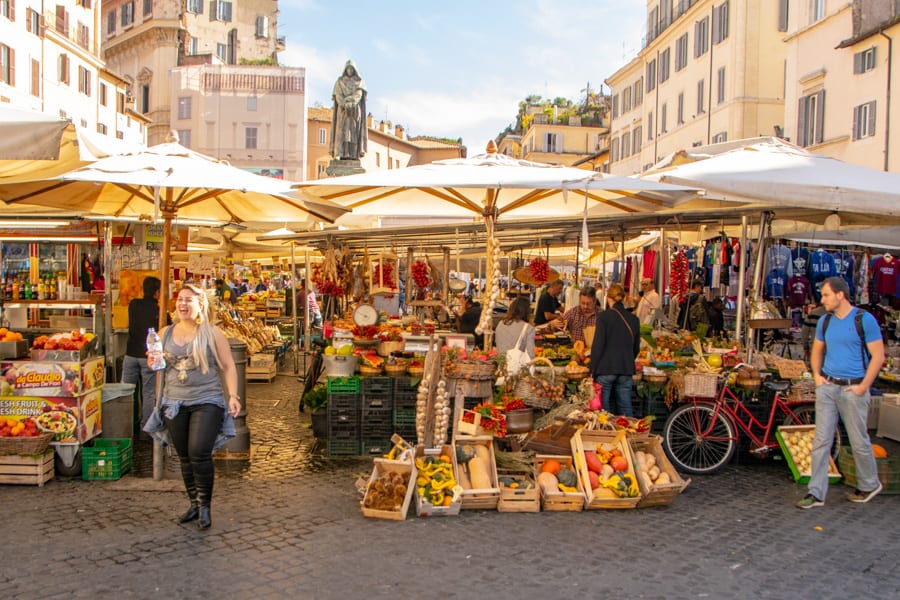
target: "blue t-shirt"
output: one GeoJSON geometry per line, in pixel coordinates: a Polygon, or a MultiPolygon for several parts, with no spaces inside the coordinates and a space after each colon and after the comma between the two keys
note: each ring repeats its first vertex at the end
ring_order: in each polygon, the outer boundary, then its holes
{"type": "MultiPolygon", "coordinates": [[[[855,314],[860,309],[853,307],[849,314],[842,319],[834,315],[830,318],[825,340],[822,333],[825,317],[818,319],[815,339],[826,343],[824,362],[822,372],[828,375],[841,378],[859,378],[865,376],[866,369],[862,362],[862,350],[859,335],[856,329],[855,314]]],[[[862,320],[864,334],[867,344],[882,339],[881,330],[875,318],[869,313],[865,313],[862,320]]]]}
{"type": "Polygon", "coordinates": [[[764,289],[764,294],[766,298],[773,299],[780,299],[784,298],[788,277],[787,273],[781,269],[774,269],[767,276],[764,289]]]}

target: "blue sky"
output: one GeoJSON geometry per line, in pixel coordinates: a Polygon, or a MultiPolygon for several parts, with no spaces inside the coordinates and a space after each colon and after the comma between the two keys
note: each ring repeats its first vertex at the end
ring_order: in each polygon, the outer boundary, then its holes
{"type": "Polygon", "coordinates": [[[368,89],[368,111],[378,119],[404,125],[409,135],[425,135],[463,139],[470,156],[482,152],[487,142],[515,120],[519,102],[529,95],[578,99],[588,83],[596,91],[605,79],[637,54],[645,27],[646,0],[576,0],[564,3],[541,0],[454,0],[447,2],[388,0],[380,2],[360,0],[279,0],[278,35],[286,37],[286,51],[279,55],[282,65],[306,68],[308,103],[331,107],[331,88],[348,58],[355,61],[368,89]]]}

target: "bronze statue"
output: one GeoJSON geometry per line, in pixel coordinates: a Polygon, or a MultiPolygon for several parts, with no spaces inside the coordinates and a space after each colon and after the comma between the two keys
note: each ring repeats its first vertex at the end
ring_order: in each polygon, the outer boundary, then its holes
{"type": "Polygon", "coordinates": [[[333,89],[333,99],[334,103],[330,147],[330,154],[336,159],[358,160],[365,155],[367,147],[366,103],[367,89],[352,60],[347,60],[343,72],[336,82],[333,89]]]}

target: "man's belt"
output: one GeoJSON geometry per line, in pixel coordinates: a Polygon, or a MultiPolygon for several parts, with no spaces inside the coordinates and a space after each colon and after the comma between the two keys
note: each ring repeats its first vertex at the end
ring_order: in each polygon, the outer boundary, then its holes
{"type": "Polygon", "coordinates": [[[841,386],[847,386],[856,385],[860,384],[863,380],[863,378],[846,378],[834,377],[827,374],[823,373],[823,377],[830,383],[841,386]]]}

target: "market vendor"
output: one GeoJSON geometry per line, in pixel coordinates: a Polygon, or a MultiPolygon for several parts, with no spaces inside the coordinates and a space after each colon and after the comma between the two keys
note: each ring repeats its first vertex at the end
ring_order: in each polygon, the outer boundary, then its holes
{"type": "MultiPolygon", "coordinates": [[[[446,328],[450,326],[451,320],[451,316],[446,306],[442,305],[435,305],[428,306],[425,314],[426,318],[434,321],[442,328],[446,328]]],[[[435,295],[433,299],[438,301],[442,300],[440,295],[435,295]]]]}
{"type": "Polygon", "coordinates": [[[321,328],[323,323],[323,317],[316,296],[314,289],[307,290],[306,279],[301,279],[298,291],[295,298],[298,314],[303,315],[305,301],[307,303],[310,320],[311,328],[321,328]]]}
{"type": "Polygon", "coordinates": [[[458,333],[468,333],[473,335],[475,339],[475,344],[478,348],[483,346],[483,335],[477,334],[476,329],[480,320],[482,308],[481,304],[475,301],[471,295],[467,295],[462,298],[461,304],[463,313],[455,313],[457,328],[458,333]]]}
{"type": "Polygon", "coordinates": [[[216,279],[214,283],[215,287],[215,295],[223,301],[226,302],[233,303],[237,300],[237,295],[233,287],[222,279],[216,279]]]}
{"type": "Polygon", "coordinates": [[[537,310],[535,318],[535,325],[543,325],[558,318],[562,306],[558,298],[563,288],[563,280],[557,279],[548,285],[539,298],[537,305],[537,310]]]}
{"type": "Polygon", "coordinates": [[[641,296],[634,313],[643,325],[653,325],[660,317],[662,313],[661,308],[661,300],[659,295],[655,288],[654,280],[645,277],[641,282],[641,296]]]}
{"type": "Polygon", "coordinates": [[[558,329],[564,329],[568,330],[573,342],[578,341],[585,342],[588,346],[591,341],[585,339],[584,332],[585,328],[595,326],[597,311],[596,299],[594,288],[587,286],[582,288],[579,293],[579,305],[568,310],[562,317],[556,318],[553,322],[553,326],[558,329]]]}

